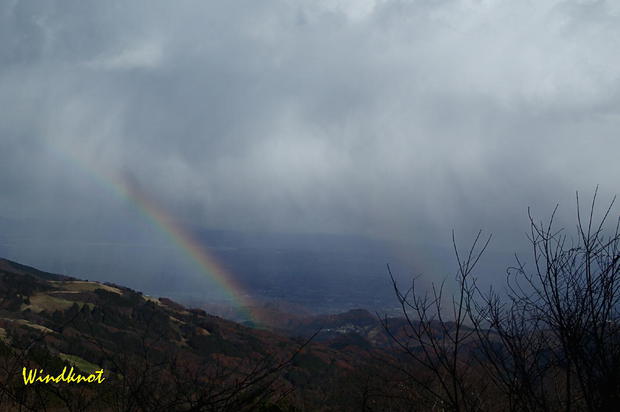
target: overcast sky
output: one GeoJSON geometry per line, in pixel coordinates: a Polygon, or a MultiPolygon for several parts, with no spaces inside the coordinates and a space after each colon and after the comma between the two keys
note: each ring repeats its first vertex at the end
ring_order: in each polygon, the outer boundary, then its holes
{"type": "Polygon", "coordinates": [[[545,217],[558,201],[570,217],[574,215],[574,190],[590,195],[597,184],[605,202],[618,192],[620,136],[620,3],[612,1],[415,0],[65,1],[8,1],[0,6],[0,217],[36,218],[46,222],[79,222],[82,228],[113,221],[123,224],[136,217],[131,205],[101,178],[101,171],[128,175],[175,217],[204,227],[246,230],[347,233],[415,242],[445,241],[453,227],[465,238],[480,227],[497,235],[499,244],[525,238],[528,205],[545,217]]]}

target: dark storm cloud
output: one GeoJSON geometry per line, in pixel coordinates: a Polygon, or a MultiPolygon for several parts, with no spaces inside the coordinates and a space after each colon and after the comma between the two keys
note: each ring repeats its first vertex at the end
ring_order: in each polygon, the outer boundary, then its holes
{"type": "Polygon", "coordinates": [[[571,215],[573,190],[591,191],[597,183],[605,194],[617,192],[620,85],[620,17],[617,4],[603,1],[541,1],[534,3],[499,1],[271,1],[200,2],[5,2],[0,13],[0,171],[0,215],[57,217],[78,213],[86,219],[124,206],[92,176],[94,170],[128,172],[178,217],[209,227],[295,231],[351,232],[417,242],[445,241],[452,226],[467,234],[479,227],[522,239],[528,204],[546,213],[560,200],[571,215]]]}

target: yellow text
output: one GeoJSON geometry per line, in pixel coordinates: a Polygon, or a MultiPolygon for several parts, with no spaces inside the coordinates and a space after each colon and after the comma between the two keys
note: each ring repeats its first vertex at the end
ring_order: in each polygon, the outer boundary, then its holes
{"type": "Polygon", "coordinates": [[[84,376],[84,375],[74,373],[74,369],[72,366],[67,372],[67,367],[65,366],[60,374],[56,375],[51,375],[46,373],[41,369],[28,369],[24,367],[22,372],[25,385],[37,383],[38,382],[47,384],[51,382],[56,383],[80,383],[84,382],[89,383],[101,383],[106,379],[103,375],[103,369],[96,371],[89,375],[84,376]]]}

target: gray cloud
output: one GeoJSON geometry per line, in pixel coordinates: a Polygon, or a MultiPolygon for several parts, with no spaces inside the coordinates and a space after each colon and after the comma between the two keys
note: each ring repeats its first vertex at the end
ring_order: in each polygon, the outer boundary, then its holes
{"type": "Polygon", "coordinates": [[[603,194],[617,193],[620,111],[620,58],[616,50],[620,36],[620,11],[614,2],[545,0],[534,3],[499,0],[473,1],[336,1],[245,1],[195,2],[6,2],[0,11],[0,185],[0,216],[63,218],[78,215],[85,223],[102,214],[127,219],[126,206],[92,170],[127,172],[176,216],[206,227],[311,232],[357,233],[416,243],[445,242],[452,227],[466,234],[482,227],[499,234],[499,245],[523,238],[528,204],[546,213],[560,200],[572,217],[574,189],[590,192],[599,183],[603,194]]]}

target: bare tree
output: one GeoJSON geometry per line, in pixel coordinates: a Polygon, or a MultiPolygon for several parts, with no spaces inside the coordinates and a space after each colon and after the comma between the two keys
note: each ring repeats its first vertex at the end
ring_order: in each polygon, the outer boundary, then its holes
{"type": "Polygon", "coordinates": [[[477,378],[477,374],[473,367],[470,344],[475,336],[475,330],[467,326],[467,321],[470,315],[469,302],[472,291],[468,283],[468,279],[490,241],[490,237],[481,245],[481,231],[475,239],[464,260],[462,261],[453,238],[459,269],[457,279],[458,289],[455,295],[450,296],[447,303],[444,293],[445,281],[438,285],[432,284],[429,292],[418,293],[416,278],[413,279],[411,287],[404,292],[399,289],[389,267],[388,271],[404,315],[407,321],[406,327],[400,331],[390,328],[388,317],[383,319],[384,329],[413,362],[412,367],[401,369],[413,382],[427,394],[433,407],[458,411],[479,410],[485,388],[484,382],[477,378]]]}
{"type": "Polygon", "coordinates": [[[537,222],[528,209],[530,228],[529,239],[532,249],[531,262],[527,263],[517,256],[515,266],[507,269],[506,288],[499,292],[493,288],[486,292],[480,291],[473,270],[490,241],[481,242],[479,232],[465,257],[460,255],[453,236],[453,243],[458,266],[456,280],[457,292],[448,298],[444,296],[444,284],[432,285],[429,293],[418,293],[415,279],[408,291],[402,292],[389,272],[408,325],[403,332],[393,331],[385,318],[384,328],[418,369],[410,378],[441,408],[452,410],[509,410],[522,411],[565,410],[611,410],[620,403],[620,230],[620,218],[610,229],[607,224],[615,199],[603,210],[601,219],[595,218],[597,191],[584,218],[577,193],[577,234],[571,238],[564,230],[555,228],[556,207],[548,223],[537,222]]]}

